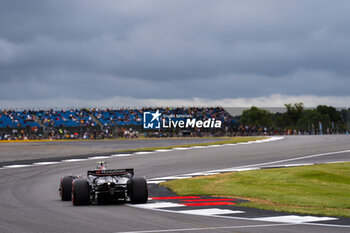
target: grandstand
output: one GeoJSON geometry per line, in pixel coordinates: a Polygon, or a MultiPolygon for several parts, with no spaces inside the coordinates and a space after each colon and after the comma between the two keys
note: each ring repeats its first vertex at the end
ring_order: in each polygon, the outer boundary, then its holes
{"type": "MultiPolygon", "coordinates": [[[[235,119],[221,107],[200,108],[194,107],[189,108],[181,107],[175,108],[165,108],[121,109],[97,109],[99,108],[85,109],[55,110],[51,109],[43,110],[24,110],[20,111],[8,110],[0,110],[0,140],[33,138],[32,139],[52,138],[56,139],[81,138],[89,138],[93,139],[100,138],[131,137],[137,136],[137,133],[144,132],[146,136],[154,136],[153,132],[143,130],[143,111],[155,111],[158,109],[164,114],[177,116],[181,115],[193,118],[204,120],[214,118],[222,121],[224,127],[230,126],[235,123],[235,119]]],[[[184,135],[179,129],[174,129],[169,132],[156,133],[157,136],[170,136],[184,135]]],[[[196,131],[195,135],[200,136],[206,132],[212,135],[220,133],[216,131],[202,129],[196,131]]]]}
{"type": "Polygon", "coordinates": [[[90,126],[94,126],[95,124],[88,112],[83,110],[67,110],[69,111],[61,110],[57,111],[51,110],[47,110],[45,111],[41,110],[35,113],[35,114],[39,119],[45,126],[60,127],[69,127],[90,126]]]}
{"type": "Polygon", "coordinates": [[[39,124],[35,119],[32,113],[27,111],[0,111],[0,128],[16,128],[35,127],[39,127],[39,124]]]}
{"type": "Polygon", "coordinates": [[[120,110],[107,109],[101,110],[97,109],[93,109],[92,112],[97,119],[101,122],[103,126],[127,126],[125,125],[134,126],[142,126],[142,122],[143,116],[142,111],[137,109],[118,109],[120,110]]]}
{"type": "MultiPolygon", "coordinates": [[[[254,125],[239,125],[240,116],[235,118],[225,109],[221,107],[178,107],[174,108],[166,107],[168,108],[116,109],[102,109],[98,108],[84,109],[55,110],[51,109],[41,110],[0,110],[0,140],[42,139],[94,139],[117,138],[121,137],[128,138],[134,138],[140,135],[147,137],[165,137],[188,136],[240,136],[306,134],[319,134],[320,132],[316,130],[307,130],[293,129],[271,125],[267,127],[258,127],[254,125]],[[190,118],[204,121],[210,118],[214,118],[222,122],[221,128],[164,128],[157,130],[147,129],[143,129],[143,113],[146,111],[156,111],[158,110],[163,113],[162,117],[166,118],[171,118],[176,121],[183,120],[190,118]]],[[[336,130],[326,128],[323,133],[348,133],[347,128],[336,130]]],[[[346,111],[342,111],[344,122],[347,123],[349,109],[346,111]]]]}

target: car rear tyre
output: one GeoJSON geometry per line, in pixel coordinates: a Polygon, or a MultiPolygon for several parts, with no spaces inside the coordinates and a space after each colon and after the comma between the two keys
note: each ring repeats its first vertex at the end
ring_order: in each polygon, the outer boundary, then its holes
{"type": "Polygon", "coordinates": [[[136,204],[146,203],[148,199],[148,189],[147,182],[145,177],[136,177],[132,179],[131,184],[131,191],[130,195],[131,203],[136,204]]]}
{"type": "Polygon", "coordinates": [[[73,195],[72,196],[72,201],[73,205],[77,206],[80,205],[89,205],[90,199],[90,193],[88,181],[85,179],[76,179],[78,180],[74,180],[72,190],[73,195]]]}
{"type": "Polygon", "coordinates": [[[69,176],[63,176],[65,177],[61,178],[60,188],[60,192],[61,200],[64,201],[70,201],[72,197],[72,187],[73,177],[69,176]]]}

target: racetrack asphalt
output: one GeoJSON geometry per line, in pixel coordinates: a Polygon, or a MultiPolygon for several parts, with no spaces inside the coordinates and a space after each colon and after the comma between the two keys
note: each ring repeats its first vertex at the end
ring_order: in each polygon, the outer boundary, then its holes
{"type": "Polygon", "coordinates": [[[38,160],[45,158],[45,160],[56,160],[59,158],[80,158],[99,154],[102,155],[115,152],[121,150],[128,150],[132,149],[154,147],[169,146],[190,144],[199,143],[204,143],[222,140],[221,138],[165,138],[159,139],[150,138],[146,139],[98,140],[88,140],[54,141],[18,142],[0,142],[0,164],[6,164],[23,161],[28,162],[38,160]]]}
{"type": "MultiPolygon", "coordinates": [[[[142,209],[122,204],[75,207],[69,202],[61,202],[58,193],[59,180],[61,176],[71,173],[85,175],[87,170],[95,168],[95,160],[77,162],[71,162],[23,168],[0,169],[0,232],[104,232],[187,232],[315,232],[319,233],[328,232],[349,232],[350,228],[333,225],[311,224],[295,224],[258,221],[243,219],[230,219],[165,212],[161,212],[149,209],[142,209]]],[[[306,157],[296,161],[299,162],[319,162],[350,161],[350,152],[334,154],[330,153],[324,156],[310,157],[305,156],[331,152],[350,150],[350,135],[331,135],[329,136],[290,136],[282,140],[265,143],[197,149],[162,152],[126,157],[117,157],[106,159],[109,168],[126,168],[133,167],[137,176],[145,176],[151,178],[234,167],[238,167],[269,163],[276,161],[282,161],[273,164],[297,163],[291,158],[306,157]]]]}

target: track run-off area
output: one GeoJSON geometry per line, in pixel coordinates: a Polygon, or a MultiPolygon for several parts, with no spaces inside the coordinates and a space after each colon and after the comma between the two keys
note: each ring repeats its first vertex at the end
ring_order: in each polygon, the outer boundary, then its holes
{"type": "Polygon", "coordinates": [[[71,202],[61,202],[58,193],[59,180],[61,176],[69,174],[80,175],[86,175],[86,171],[95,168],[95,160],[102,159],[106,161],[109,168],[134,168],[136,176],[145,176],[150,182],[150,192],[160,181],[200,175],[213,174],[230,171],[253,169],[259,169],[267,167],[289,166],[319,163],[350,161],[350,135],[325,135],[323,136],[291,136],[255,143],[246,143],[217,146],[186,148],[120,155],[114,154],[102,157],[93,157],[77,160],[64,160],[49,162],[38,162],[24,166],[5,166],[0,169],[0,232],[106,232],[110,233],[115,232],[319,232],[350,232],[350,220],[323,216],[301,216],[293,214],[286,214],[282,215],[274,213],[261,217],[254,216],[255,210],[244,210],[233,207],[227,209],[214,206],[208,206],[189,209],[175,199],[161,200],[151,199],[148,206],[134,206],[127,204],[105,205],[96,205],[77,207],[72,206],[71,202]],[[149,208],[152,202],[156,208],[149,208]],[[241,217],[242,212],[250,213],[241,217]]]}

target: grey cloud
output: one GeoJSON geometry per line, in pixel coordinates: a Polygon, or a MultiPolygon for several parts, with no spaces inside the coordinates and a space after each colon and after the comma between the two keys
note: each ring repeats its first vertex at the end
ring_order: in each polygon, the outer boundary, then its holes
{"type": "Polygon", "coordinates": [[[190,99],[194,96],[199,98],[208,99],[218,99],[235,96],[247,98],[254,96],[268,96],[275,93],[283,93],[290,96],[301,95],[312,95],[316,92],[323,96],[348,96],[348,86],[344,85],[344,77],[337,77],[332,73],[321,71],[300,71],[277,79],[266,76],[248,75],[234,75],[217,77],[216,79],[200,79],[157,81],[151,82],[145,80],[126,78],[120,78],[112,76],[102,76],[99,74],[83,73],[66,71],[54,72],[55,75],[45,74],[45,83],[38,79],[32,79],[29,85],[27,81],[17,80],[0,86],[0,99],[5,100],[21,99],[26,98],[39,99],[72,98],[84,100],[88,102],[92,100],[100,100],[117,96],[131,97],[140,99],[145,98],[156,98],[165,99],[184,98],[190,99]]]}
{"type": "Polygon", "coordinates": [[[348,64],[350,57],[350,17],[347,11],[350,6],[349,1],[338,1],[334,3],[327,1],[151,1],[34,1],[3,1],[0,10],[0,99],[5,100],[69,98],[80,98],[87,101],[118,96],[137,98],[203,98],[212,99],[267,96],[276,93],[288,95],[324,95],[343,96],[348,95],[350,68],[348,64]]]}

